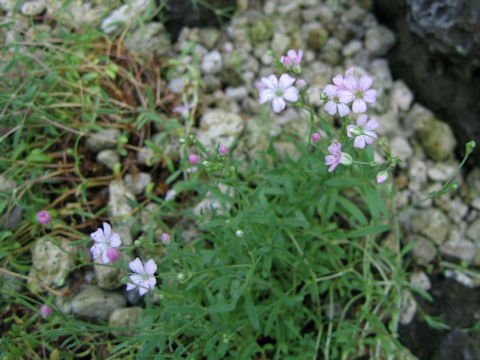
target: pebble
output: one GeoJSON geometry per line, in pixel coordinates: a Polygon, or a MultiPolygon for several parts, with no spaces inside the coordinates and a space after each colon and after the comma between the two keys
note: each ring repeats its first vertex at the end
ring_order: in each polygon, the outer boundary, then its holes
{"type": "Polygon", "coordinates": [[[73,313],[77,315],[88,317],[94,319],[108,320],[110,316],[116,309],[125,307],[126,303],[125,297],[120,293],[103,290],[96,286],[90,285],[83,290],[74,297],[71,304],[73,313]]]}
{"type": "Polygon", "coordinates": [[[203,58],[201,65],[201,69],[204,74],[214,74],[219,72],[222,68],[222,58],[220,53],[216,50],[215,50],[206,54],[203,58]]]}
{"type": "Polygon", "coordinates": [[[23,15],[28,16],[37,16],[44,12],[46,8],[46,4],[43,0],[40,0],[36,1],[30,1],[26,2],[22,5],[20,10],[23,15]]]}

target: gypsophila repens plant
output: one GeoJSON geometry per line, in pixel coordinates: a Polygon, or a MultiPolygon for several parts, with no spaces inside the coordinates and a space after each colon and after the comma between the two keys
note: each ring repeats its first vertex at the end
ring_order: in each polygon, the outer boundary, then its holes
{"type": "MultiPolygon", "coordinates": [[[[331,84],[326,84],[322,96],[324,112],[337,120],[326,119],[307,101],[307,80],[301,78],[302,50],[291,50],[277,60],[281,74],[271,74],[257,82],[260,104],[270,104],[274,113],[279,113],[290,105],[308,111],[310,131],[307,138],[295,144],[299,153],[298,158],[280,157],[272,143],[266,152],[245,166],[229,157],[235,149],[220,143],[214,148],[204,146],[192,134],[180,139],[184,150],[181,168],[166,180],[174,186],[158,204],[167,209],[180,194],[195,191],[198,200],[181,210],[181,215],[199,227],[194,239],[187,241],[182,233],[162,233],[157,244],[137,240],[132,247],[121,245],[120,237],[107,223],[91,234],[93,258],[100,257],[107,266],[124,266],[126,291],[138,293],[145,300],[146,310],[138,325],[148,330],[146,335],[125,339],[124,346],[135,346],[137,358],[148,358],[157,353],[158,358],[184,357],[194,359],[344,359],[364,355],[374,358],[396,358],[404,350],[397,337],[402,295],[408,283],[403,259],[411,247],[401,249],[399,228],[395,216],[395,183],[386,181],[400,159],[391,155],[385,140],[379,138],[376,131],[381,125],[367,108],[378,100],[372,76],[356,73],[354,67],[334,77],[331,84]],[[121,265],[117,251],[136,251],[143,255],[121,265]],[[394,234],[395,249],[380,246],[379,240],[388,233],[394,234]],[[374,162],[374,147],[383,150],[384,162],[374,162]],[[157,247],[162,248],[162,256],[158,256],[157,247]]],[[[194,104],[186,103],[173,110],[187,119],[194,104]]],[[[453,187],[450,179],[438,195],[453,187]]]]}

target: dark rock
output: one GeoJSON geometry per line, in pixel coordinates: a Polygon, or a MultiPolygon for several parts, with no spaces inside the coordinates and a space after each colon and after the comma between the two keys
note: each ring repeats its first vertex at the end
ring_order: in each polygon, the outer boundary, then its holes
{"type": "Polygon", "coordinates": [[[432,303],[416,294],[415,298],[422,311],[417,313],[412,323],[405,325],[400,325],[399,329],[400,341],[420,360],[473,360],[480,359],[480,344],[478,340],[480,336],[480,331],[473,328],[480,315],[480,289],[470,289],[453,280],[440,277],[431,277],[432,287],[429,292],[433,298],[432,303]],[[429,325],[420,313],[425,313],[448,326],[443,329],[436,329],[429,325]]]}
{"type": "MultiPolygon", "coordinates": [[[[459,156],[464,153],[464,144],[472,139],[480,143],[480,104],[478,97],[480,90],[480,0],[375,0],[375,13],[380,22],[392,28],[396,32],[397,44],[387,56],[394,76],[403,79],[414,92],[417,100],[432,110],[442,120],[448,123],[454,130],[458,143],[459,156]]],[[[477,165],[480,162],[480,157],[478,151],[474,154],[477,165]]]]}
{"type": "Polygon", "coordinates": [[[235,9],[236,0],[210,0],[205,2],[208,6],[202,5],[203,2],[188,0],[177,0],[168,2],[162,15],[166,20],[165,25],[168,32],[176,39],[183,26],[194,27],[217,27],[223,24],[221,22],[228,20],[228,19],[235,9]]]}

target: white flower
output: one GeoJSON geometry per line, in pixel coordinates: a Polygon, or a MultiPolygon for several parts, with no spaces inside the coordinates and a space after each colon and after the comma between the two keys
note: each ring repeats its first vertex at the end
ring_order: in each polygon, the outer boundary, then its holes
{"type": "Polygon", "coordinates": [[[136,259],[129,263],[129,268],[134,272],[129,277],[132,283],[127,283],[126,291],[129,291],[138,288],[139,295],[143,296],[149,289],[153,289],[156,284],[156,278],[153,276],[157,269],[157,265],[152,259],[148,260],[144,265],[138,257],[136,259]]]}
{"type": "Polygon", "coordinates": [[[95,232],[90,234],[90,237],[94,240],[95,244],[90,248],[93,258],[96,259],[101,253],[103,263],[106,264],[110,263],[110,260],[107,255],[107,250],[110,248],[115,248],[120,246],[121,242],[119,234],[115,233],[111,234],[111,227],[108,223],[104,222],[103,225],[103,230],[100,228],[95,231],[95,232]]]}
{"type": "Polygon", "coordinates": [[[281,75],[279,81],[274,74],[267,77],[262,77],[261,81],[267,87],[261,90],[259,95],[260,99],[259,101],[261,105],[262,104],[269,101],[272,101],[272,105],[274,112],[278,113],[283,110],[287,106],[285,100],[293,102],[297,102],[299,91],[297,87],[291,85],[295,82],[296,79],[285,73],[281,75]]]}

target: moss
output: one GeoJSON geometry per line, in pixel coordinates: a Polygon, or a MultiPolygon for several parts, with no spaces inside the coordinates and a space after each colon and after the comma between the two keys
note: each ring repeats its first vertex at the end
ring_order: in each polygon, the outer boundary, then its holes
{"type": "Polygon", "coordinates": [[[328,32],[322,27],[318,27],[320,28],[314,28],[309,31],[307,43],[309,47],[313,50],[318,51],[324,46],[328,39],[328,32]]]}
{"type": "Polygon", "coordinates": [[[256,44],[262,42],[267,41],[271,39],[273,35],[273,25],[270,20],[265,18],[259,21],[252,27],[250,31],[250,35],[252,42],[256,44]]]}

